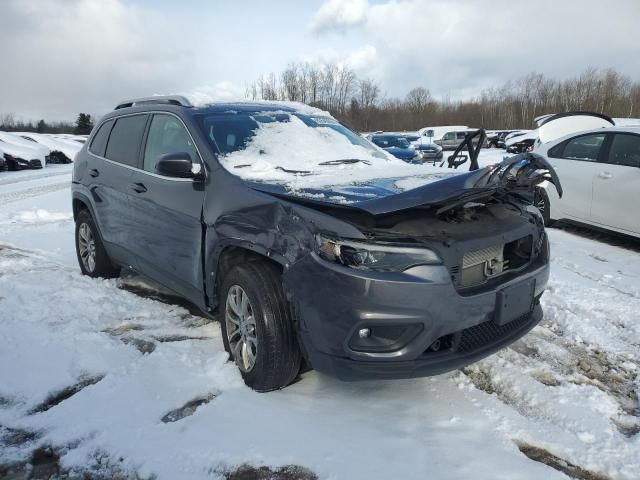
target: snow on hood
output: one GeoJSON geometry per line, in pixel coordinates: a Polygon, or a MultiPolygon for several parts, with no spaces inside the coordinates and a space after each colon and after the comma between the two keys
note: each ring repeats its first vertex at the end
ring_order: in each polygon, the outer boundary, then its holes
{"type": "MultiPolygon", "coordinates": [[[[224,168],[233,174],[251,182],[269,183],[283,185],[290,191],[303,193],[312,190],[338,191],[342,187],[379,183],[381,179],[397,179],[392,187],[399,192],[463,172],[425,165],[412,165],[396,158],[362,138],[356,144],[347,136],[328,125],[339,125],[332,117],[313,118],[321,125],[313,129],[295,115],[290,115],[290,121],[282,122],[261,123],[245,148],[219,157],[224,168]],[[407,177],[411,179],[408,183],[398,180],[407,177]],[[340,164],[341,161],[353,161],[353,163],[340,164]]],[[[342,203],[348,202],[348,197],[334,199],[342,203]]]]}

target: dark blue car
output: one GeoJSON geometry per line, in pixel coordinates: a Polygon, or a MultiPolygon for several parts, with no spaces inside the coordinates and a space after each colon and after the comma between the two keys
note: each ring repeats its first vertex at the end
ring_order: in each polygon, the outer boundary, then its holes
{"type": "Polygon", "coordinates": [[[411,163],[420,162],[421,158],[413,147],[411,147],[410,143],[405,137],[400,135],[380,134],[375,134],[368,137],[374,144],[402,160],[411,163]]]}

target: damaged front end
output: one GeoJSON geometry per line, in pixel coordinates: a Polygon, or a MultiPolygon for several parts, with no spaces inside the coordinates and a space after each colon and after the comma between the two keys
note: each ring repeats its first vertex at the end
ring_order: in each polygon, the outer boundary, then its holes
{"type": "Polygon", "coordinates": [[[317,192],[288,191],[275,185],[253,184],[228,197],[235,202],[235,209],[217,203],[215,209],[227,212],[216,216],[209,257],[212,262],[231,244],[272,259],[282,266],[283,286],[296,323],[299,343],[310,366],[346,380],[366,378],[400,378],[433,375],[459,368],[499,350],[524,335],[543,318],[539,301],[549,277],[549,246],[541,214],[529,201],[540,182],[551,182],[563,193],[556,174],[543,158],[529,152],[506,160],[500,164],[470,172],[443,176],[417,188],[394,192],[395,180],[326,190],[322,199],[317,192]],[[350,194],[349,203],[332,200],[338,194],[343,198],[350,194]],[[237,199],[242,198],[244,208],[237,209],[237,199]]]}
{"type": "MultiPolygon", "coordinates": [[[[285,286],[299,325],[300,337],[309,361],[316,368],[344,379],[412,377],[437,374],[471,363],[511,343],[534,327],[542,317],[539,301],[549,276],[549,246],[541,215],[526,199],[543,180],[553,183],[561,195],[561,186],[555,173],[540,156],[526,154],[507,160],[499,165],[474,172],[464,180],[468,187],[432,202],[415,202],[410,208],[383,209],[372,201],[352,207],[314,207],[356,228],[363,238],[346,238],[329,231],[317,231],[315,251],[300,258],[284,271],[285,286]]],[[[442,187],[432,184],[431,188],[437,192],[442,187]]]]}

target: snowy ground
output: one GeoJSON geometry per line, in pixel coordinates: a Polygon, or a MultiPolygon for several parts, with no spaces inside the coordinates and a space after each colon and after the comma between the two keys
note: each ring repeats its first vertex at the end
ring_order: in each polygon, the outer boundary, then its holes
{"type": "MultiPolygon", "coordinates": [[[[140,279],[94,280],[81,276],[75,258],[69,187],[71,166],[53,166],[43,171],[0,173],[0,478],[41,478],[90,475],[94,478],[156,478],[161,479],[252,478],[397,479],[431,478],[530,479],[549,478],[640,479],[640,243],[575,228],[551,229],[553,273],[543,300],[545,316],[541,325],[512,347],[466,369],[437,377],[414,380],[344,383],[312,371],[283,391],[259,395],[245,387],[235,366],[227,361],[218,325],[192,313],[176,300],[151,291],[140,279]]],[[[483,152],[482,163],[500,159],[496,150],[483,152]]]]}

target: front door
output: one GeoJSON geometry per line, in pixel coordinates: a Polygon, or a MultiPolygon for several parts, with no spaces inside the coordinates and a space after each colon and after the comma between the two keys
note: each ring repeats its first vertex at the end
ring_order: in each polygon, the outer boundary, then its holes
{"type": "Polygon", "coordinates": [[[638,199],[640,198],[640,136],[629,133],[617,133],[613,137],[608,154],[603,160],[593,178],[593,192],[592,219],[595,223],[640,234],[640,216],[637,212],[638,199]]]}
{"type": "Polygon", "coordinates": [[[598,161],[606,137],[605,133],[579,136],[555,147],[549,151],[549,160],[559,178],[563,188],[563,198],[553,198],[551,208],[553,218],[566,218],[587,221],[591,221],[592,191],[593,176],[602,168],[598,161]]]}
{"type": "Polygon", "coordinates": [[[172,153],[188,153],[197,169],[203,167],[200,156],[189,133],[181,120],[172,114],[156,113],[151,119],[143,155],[142,169],[135,171],[131,182],[138,187],[133,201],[136,219],[136,254],[140,271],[182,295],[198,305],[203,306],[202,233],[201,217],[204,194],[204,183],[193,179],[168,177],[157,174],[155,167],[160,156],[172,153]]]}

